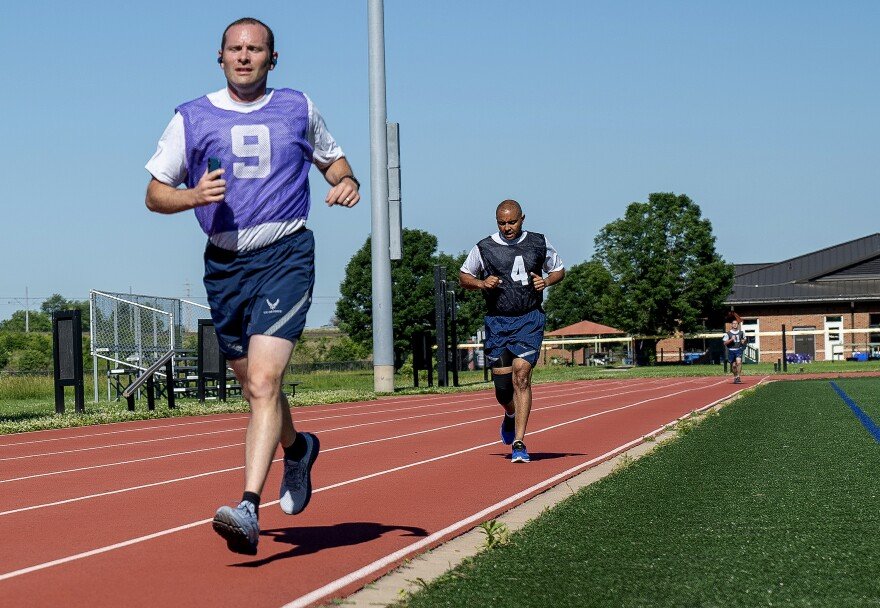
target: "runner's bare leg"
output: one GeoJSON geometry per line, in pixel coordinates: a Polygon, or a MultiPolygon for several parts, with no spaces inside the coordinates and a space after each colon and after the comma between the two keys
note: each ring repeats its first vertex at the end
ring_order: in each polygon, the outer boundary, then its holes
{"type": "Polygon", "coordinates": [[[251,414],[246,435],[245,462],[245,491],[261,494],[272,461],[279,442],[283,445],[291,445],[295,435],[288,402],[281,391],[281,383],[294,346],[290,341],[272,336],[256,335],[250,337],[248,356],[229,362],[250,405],[251,414]]]}

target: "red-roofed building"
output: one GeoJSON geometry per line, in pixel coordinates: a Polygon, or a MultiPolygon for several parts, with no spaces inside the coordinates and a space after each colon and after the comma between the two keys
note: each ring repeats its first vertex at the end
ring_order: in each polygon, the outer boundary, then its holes
{"type": "Polygon", "coordinates": [[[573,364],[587,364],[590,357],[598,353],[605,353],[607,349],[600,344],[596,345],[588,344],[580,348],[572,350],[570,346],[567,351],[564,347],[546,343],[558,339],[572,340],[596,338],[619,337],[623,336],[625,332],[609,326],[587,320],[584,320],[550,332],[545,332],[545,344],[543,348],[543,355],[539,362],[548,363],[554,360],[567,362],[573,364]]]}
{"type": "Polygon", "coordinates": [[[550,337],[602,337],[620,334],[624,334],[625,332],[612,327],[586,320],[584,320],[551,332],[545,332],[545,336],[550,337]]]}

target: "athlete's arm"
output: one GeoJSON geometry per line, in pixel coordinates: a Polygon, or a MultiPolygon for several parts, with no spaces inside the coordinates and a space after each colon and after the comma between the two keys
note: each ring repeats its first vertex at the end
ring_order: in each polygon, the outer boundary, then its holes
{"type": "Polygon", "coordinates": [[[565,275],[565,270],[563,267],[562,269],[550,272],[546,277],[542,277],[534,273],[531,273],[533,278],[533,285],[536,291],[540,292],[544,290],[545,288],[557,283],[563,279],[565,275]]]}
{"type": "Polygon", "coordinates": [[[497,276],[491,275],[483,279],[479,279],[468,273],[461,271],[459,277],[459,281],[462,287],[468,290],[477,290],[492,289],[497,287],[503,282],[497,276]]]}
{"type": "Polygon", "coordinates": [[[178,189],[162,182],[153,177],[148,184],[145,203],[150,211],[166,214],[171,214],[223,201],[226,189],[226,182],[221,177],[224,170],[221,168],[209,173],[206,171],[196,186],[191,189],[178,189]]]}
{"type": "Polygon", "coordinates": [[[337,205],[348,207],[353,207],[360,199],[357,182],[352,179],[353,175],[353,171],[344,156],[325,167],[317,166],[324,176],[327,182],[332,186],[325,200],[328,206],[337,205]]]}

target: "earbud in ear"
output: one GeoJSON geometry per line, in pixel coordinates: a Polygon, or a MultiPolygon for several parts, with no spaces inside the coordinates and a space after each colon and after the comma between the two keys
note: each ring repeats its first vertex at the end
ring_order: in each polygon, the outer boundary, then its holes
{"type": "Polygon", "coordinates": [[[217,56],[219,57],[217,57],[217,62],[218,64],[222,64],[222,57],[217,56]]]}
{"type": "Polygon", "coordinates": [[[275,57],[273,57],[271,61],[271,64],[273,67],[277,65],[277,58],[275,57]]]}

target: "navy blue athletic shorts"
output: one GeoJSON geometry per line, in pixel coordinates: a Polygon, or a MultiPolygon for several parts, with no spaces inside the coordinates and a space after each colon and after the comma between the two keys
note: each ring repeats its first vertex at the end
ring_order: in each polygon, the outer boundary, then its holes
{"type": "Polygon", "coordinates": [[[728,363],[734,363],[738,359],[742,359],[742,349],[728,349],[728,363]]]}
{"type": "Polygon", "coordinates": [[[542,310],[536,309],[520,316],[485,316],[486,336],[484,342],[485,353],[490,364],[499,359],[506,348],[515,356],[524,359],[534,368],[538,359],[543,338],[546,318],[542,310]]]}
{"type": "Polygon", "coordinates": [[[205,268],[204,283],[221,350],[228,359],[234,360],[247,355],[249,337],[256,334],[279,337],[295,343],[300,337],[305,326],[307,312],[310,306],[314,284],[314,238],[311,230],[303,229],[263,248],[252,251],[234,252],[219,248],[209,243],[204,254],[205,268]]]}

